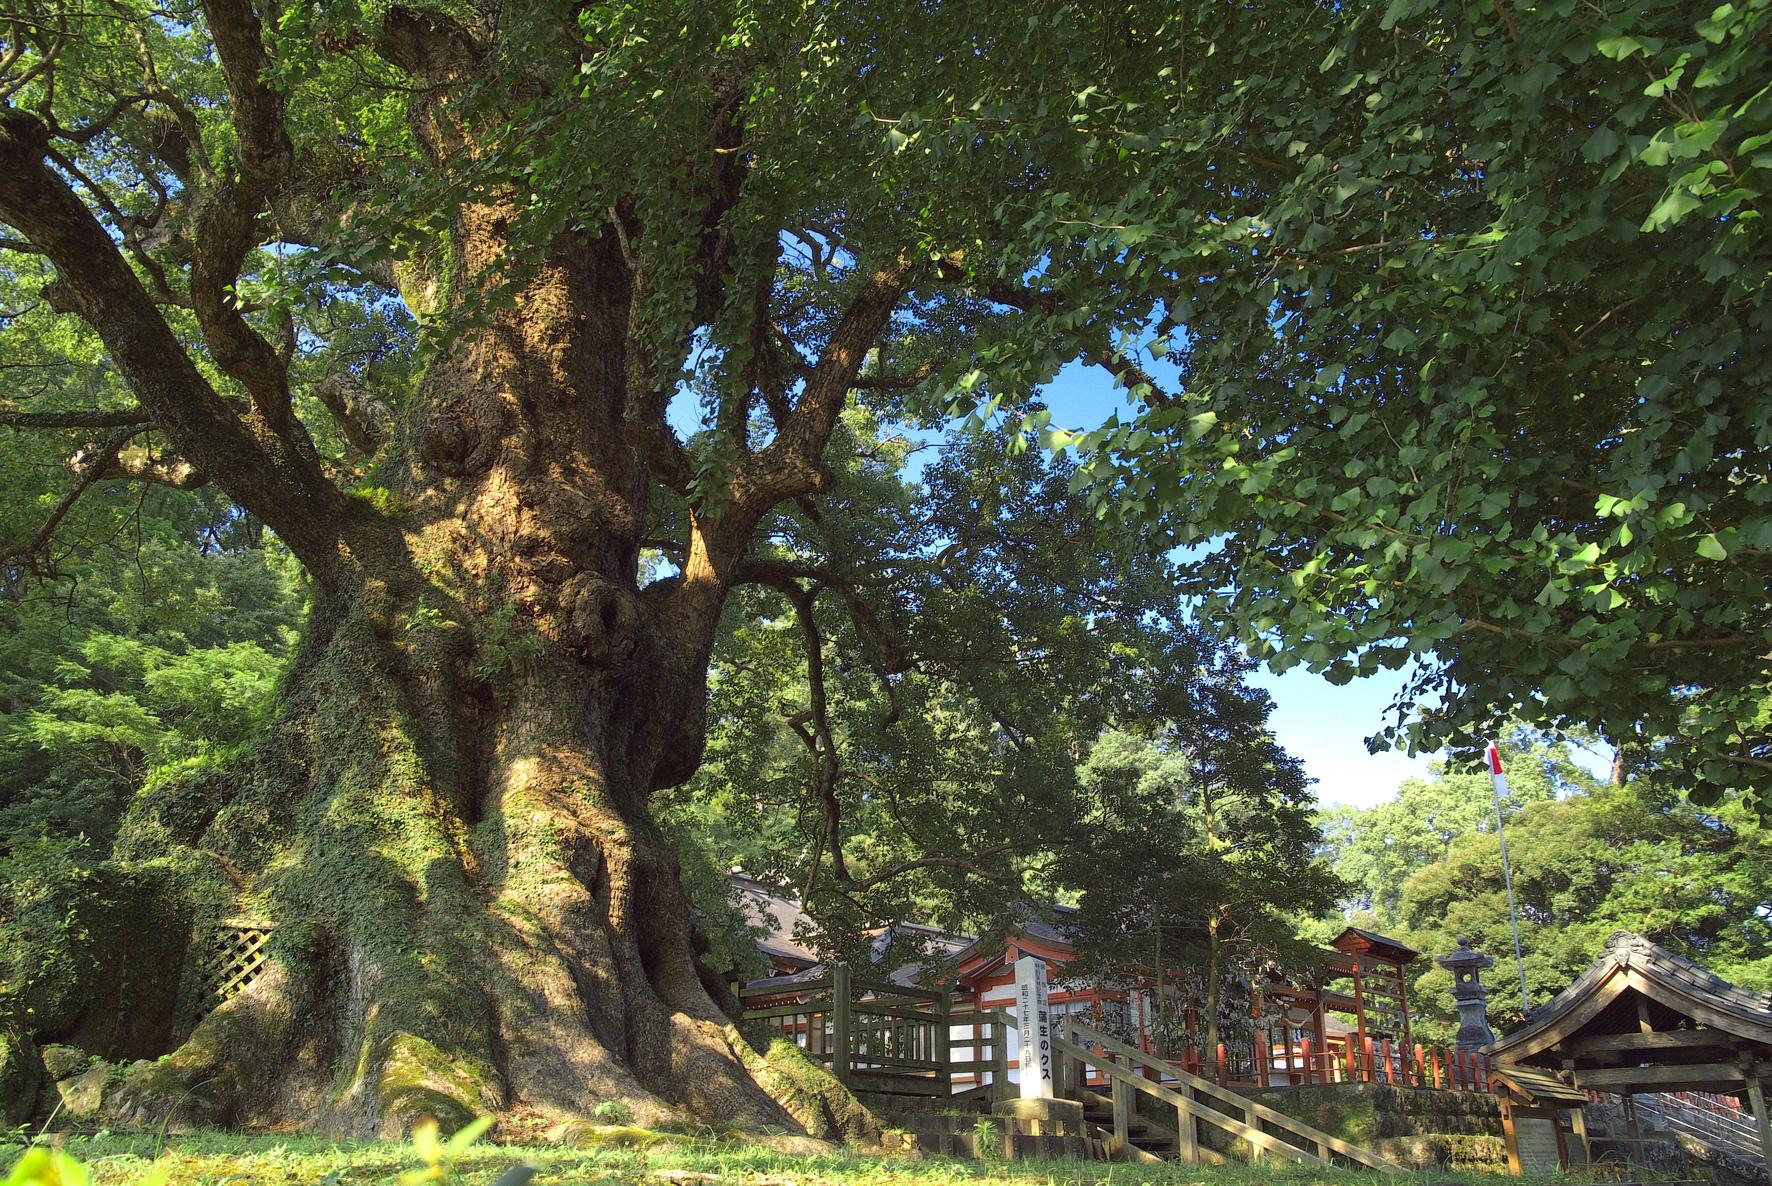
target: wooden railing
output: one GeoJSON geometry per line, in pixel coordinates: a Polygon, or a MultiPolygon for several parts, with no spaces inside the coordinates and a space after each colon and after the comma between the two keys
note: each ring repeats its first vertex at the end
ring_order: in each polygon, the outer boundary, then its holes
{"type": "Polygon", "coordinates": [[[1388,1173],[1400,1173],[1402,1168],[1386,1159],[1185,1070],[1066,1017],[1053,1046],[1059,1058],[1060,1094],[1080,1094],[1091,1070],[1110,1081],[1115,1142],[1124,1146],[1129,1138],[1135,1092],[1176,1110],[1177,1154],[1189,1163],[1201,1160],[1201,1125],[1209,1125],[1246,1144],[1255,1160],[1270,1155],[1308,1164],[1333,1164],[1335,1159],[1388,1173]]]}
{"type": "Polygon", "coordinates": [[[1254,1085],[1262,1087],[1304,1086],[1332,1083],[1373,1082],[1404,1086],[1485,1092],[1489,1090],[1490,1060],[1480,1054],[1460,1052],[1447,1047],[1406,1046],[1387,1039],[1359,1039],[1350,1035],[1345,1044],[1337,1043],[1326,1050],[1314,1049],[1310,1038],[1294,1045],[1268,1047],[1258,1036],[1254,1061],[1254,1085]]]}
{"type": "Polygon", "coordinates": [[[1233,1051],[1220,1042],[1209,1061],[1189,1047],[1167,1061],[1215,1082],[1244,1089],[1369,1082],[1451,1090],[1488,1091],[1490,1060],[1480,1055],[1461,1053],[1448,1047],[1407,1046],[1384,1039],[1349,1039],[1322,1049],[1307,1038],[1293,1045],[1270,1044],[1259,1034],[1250,1046],[1233,1051]]]}
{"type": "Polygon", "coordinates": [[[1001,1008],[979,1008],[956,1005],[948,1015],[953,1028],[950,1043],[950,1068],[956,1099],[980,1099],[992,1101],[1008,1098],[1016,1092],[1016,1085],[1009,1080],[1009,1033],[1017,1027],[1014,1017],[1001,1008]]]}
{"type": "Polygon", "coordinates": [[[1758,1125],[1751,1113],[1742,1108],[1739,1101],[1732,1097],[1703,1092],[1679,1092],[1675,1093],[1643,1093],[1632,1097],[1632,1104],[1640,1112],[1648,1113],[1664,1127],[1691,1136],[1708,1145],[1721,1148],[1738,1156],[1751,1159],[1763,1159],[1758,1125]]]}
{"type": "Polygon", "coordinates": [[[856,1089],[891,1094],[946,1097],[959,1087],[964,1095],[982,1094],[994,1099],[1008,1089],[1006,1032],[1015,1023],[1001,1010],[955,1009],[950,995],[855,977],[847,965],[837,964],[825,976],[784,985],[746,987],[739,992],[745,1020],[759,1022],[801,1048],[808,1057],[827,1065],[840,1080],[856,1089]]]}
{"type": "Polygon", "coordinates": [[[832,991],[834,975],[829,975],[781,986],[743,987],[738,993],[745,1020],[763,1023],[770,1031],[800,1048],[809,1058],[829,1065],[836,1046],[832,991]]]}

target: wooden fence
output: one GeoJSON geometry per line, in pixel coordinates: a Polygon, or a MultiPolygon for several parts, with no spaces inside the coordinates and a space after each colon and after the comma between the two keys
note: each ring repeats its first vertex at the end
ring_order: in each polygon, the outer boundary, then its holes
{"type": "MultiPolygon", "coordinates": [[[[1007,1034],[1015,1020],[1001,1009],[980,1009],[947,994],[855,977],[848,966],[837,964],[822,976],[800,981],[746,987],[739,992],[745,1020],[762,1022],[856,1090],[895,1095],[995,1099],[1010,1093],[1007,1034]]],[[[1405,1046],[1392,1040],[1349,1037],[1316,1050],[1308,1038],[1288,1046],[1271,1046],[1258,1034],[1251,1047],[1229,1052],[1221,1042],[1210,1062],[1189,1048],[1169,1065],[1224,1086],[1245,1089],[1367,1082],[1455,1090],[1488,1091],[1490,1060],[1442,1047],[1405,1046]]]]}
{"type": "Polygon", "coordinates": [[[1177,1061],[1186,1069],[1225,1085],[1262,1088],[1369,1082],[1450,1090],[1488,1091],[1490,1060],[1483,1055],[1418,1044],[1409,1047],[1388,1039],[1360,1039],[1350,1034],[1344,1041],[1332,1041],[1326,1049],[1315,1047],[1310,1037],[1289,1045],[1271,1045],[1258,1034],[1251,1050],[1238,1055],[1219,1044],[1213,1065],[1202,1066],[1195,1053],[1177,1061]]]}
{"type": "Polygon", "coordinates": [[[1007,1029],[1014,1024],[1002,1011],[956,1007],[951,995],[855,977],[847,965],[836,964],[824,976],[794,983],[745,987],[739,994],[745,1020],[760,1022],[822,1064],[853,1089],[881,1094],[932,1097],[993,1095],[1007,1085],[1007,1029]]]}
{"type": "Polygon", "coordinates": [[[1491,1062],[1487,1058],[1442,1047],[1411,1046],[1384,1039],[1359,1039],[1351,1035],[1344,1041],[1332,1041],[1327,1049],[1318,1049],[1308,1037],[1289,1046],[1269,1045],[1259,1033],[1250,1044],[1235,1049],[1219,1043],[1211,1060],[1189,1046],[1164,1062],[1219,1085],[1243,1090],[1370,1082],[1404,1086],[1488,1092],[1491,1062]]]}

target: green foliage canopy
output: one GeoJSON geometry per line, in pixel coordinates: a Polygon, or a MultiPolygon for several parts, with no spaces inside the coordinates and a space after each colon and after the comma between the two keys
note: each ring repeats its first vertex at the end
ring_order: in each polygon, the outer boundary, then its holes
{"type": "MultiPolygon", "coordinates": [[[[1303,774],[1266,732],[1267,698],[1246,685],[1247,661],[1188,622],[1171,559],[1104,525],[1068,490],[1075,470],[1006,433],[985,433],[942,447],[934,460],[921,461],[917,435],[894,430],[862,406],[849,416],[831,458],[839,478],[830,494],[766,523],[768,542],[749,566],[714,658],[708,759],[693,781],[665,796],[665,815],[695,871],[704,910],[716,909],[732,864],[801,895],[820,930],[807,938],[823,950],[865,961],[870,930],[884,920],[908,920],[956,929],[988,927],[1007,912],[1069,899],[1149,858],[1167,868],[1198,857],[1211,872],[1309,866],[1314,837],[1303,774]],[[1161,732],[1169,755],[1191,771],[1191,813],[1159,795],[1120,797],[1093,765],[1114,728],[1161,732]],[[1225,851],[1201,858],[1209,832],[1225,851]],[[1203,800],[1217,796],[1216,832],[1203,800]]],[[[1268,920],[1287,906],[1262,907],[1246,873],[1214,881],[1219,913],[1268,920]]],[[[1306,875],[1268,888],[1310,894],[1306,875]]],[[[1205,935],[1198,909],[1186,924],[1205,935]]]]}
{"type": "MultiPolygon", "coordinates": [[[[751,389],[791,389],[857,292],[879,277],[904,291],[875,379],[917,380],[916,406],[996,417],[1079,356],[1113,373],[1135,407],[1088,433],[1053,428],[1047,443],[1087,454],[1078,478],[1115,517],[1213,545],[1192,575],[1266,657],[1342,678],[1414,661],[1407,701],[1438,692],[1439,707],[1385,731],[1385,741],[1474,747],[1482,729],[1511,714],[1655,747],[1706,802],[1726,787],[1767,787],[1768,566],[1772,548],[1763,208],[1771,103],[1756,69],[1771,16],[1765,3],[1445,7],[1400,0],[1381,6],[975,6],[527,5],[501,13],[494,29],[471,4],[416,10],[344,3],[288,9],[267,32],[300,184],[277,200],[278,247],[249,253],[238,282],[257,327],[328,305],[363,332],[375,329],[390,279],[440,342],[501,298],[558,235],[620,218],[634,258],[646,260],[635,325],[657,346],[656,373],[699,377],[712,428],[688,450],[686,492],[714,503],[745,454],[751,389]],[[399,42],[435,16],[485,36],[487,68],[454,99],[487,147],[429,168],[405,123],[399,42]],[[498,274],[442,275],[445,218],[463,199],[520,196],[498,274]],[[759,285],[781,340],[754,332],[759,285]],[[446,291],[466,283],[478,294],[440,316],[446,291]]],[[[243,147],[197,15],[166,21],[142,8],[139,44],[106,19],[82,24],[62,54],[91,85],[47,91],[28,44],[7,102],[48,118],[110,201],[99,209],[148,277],[174,263],[183,193],[227,195],[227,161],[243,147]],[[141,105],[128,100],[151,50],[161,85],[141,105]]],[[[348,350],[293,368],[298,406],[348,350]]]]}
{"type": "MultiPolygon", "coordinates": [[[[1180,543],[1208,545],[1191,576],[1278,669],[1301,663],[1338,681],[1387,667],[1411,672],[1403,703],[1440,702],[1384,730],[1383,741],[1472,749],[1503,718],[1595,727],[1618,743],[1657,746],[1670,771],[1709,804],[1727,787],[1772,788],[1772,739],[1764,696],[1772,638],[1772,334],[1764,208],[1772,155],[1772,102],[1761,66],[1772,12],[1765,4],[1575,4],[1452,6],[1400,0],[1384,5],[1178,10],[1164,25],[1175,51],[1134,83],[1115,75],[1068,98],[1074,153],[1103,162],[1101,187],[1039,186],[1000,199],[998,213],[1043,248],[1020,259],[1045,299],[1043,350],[1028,351],[1024,328],[980,347],[991,381],[1049,375],[1091,331],[1138,407],[1099,430],[1052,438],[1087,452],[1083,472],[1104,508],[1130,522],[1165,522],[1180,543]]],[[[1033,134],[1026,119],[984,128],[946,95],[917,107],[917,147],[949,164],[1033,134]]]]}

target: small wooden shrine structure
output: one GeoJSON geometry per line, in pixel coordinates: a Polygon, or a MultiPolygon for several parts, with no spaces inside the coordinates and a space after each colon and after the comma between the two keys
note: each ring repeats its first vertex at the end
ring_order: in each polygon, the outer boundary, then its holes
{"type": "Polygon", "coordinates": [[[1420,953],[1384,935],[1349,926],[1330,944],[1339,957],[1329,959],[1329,974],[1346,976],[1350,986],[1348,1003],[1356,1018],[1356,1032],[1361,1040],[1373,1037],[1400,1043],[1405,1050],[1411,1046],[1411,1024],[1407,988],[1407,967],[1420,953]]]}
{"type": "Polygon", "coordinates": [[[1619,930],[1589,968],[1551,1002],[1535,1011],[1529,1024],[1486,1048],[1501,1075],[1511,1066],[1557,1073],[1574,1091],[1620,1094],[1628,1101],[1633,1094],[1690,1091],[1747,1094],[1759,1126],[1761,1149],[1772,1149],[1772,1128],[1768,1122],[1762,1081],[1772,1078],[1772,995],[1741,989],[1638,935],[1619,930]]]}
{"type": "Polygon", "coordinates": [[[1497,1102],[1502,1119],[1508,1167],[1511,1174],[1550,1174],[1587,1164],[1591,1158],[1582,1111],[1587,1096],[1553,1073],[1517,1064],[1496,1064],[1490,1070],[1489,1087],[1497,1102]]]}

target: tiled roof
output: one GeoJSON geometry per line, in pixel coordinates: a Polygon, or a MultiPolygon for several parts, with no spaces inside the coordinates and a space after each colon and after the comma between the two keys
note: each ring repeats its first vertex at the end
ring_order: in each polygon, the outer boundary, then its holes
{"type": "MultiPolygon", "coordinates": [[[[752,982],[761,986],[787,985],[796,979],[813,978],[823,970],[818,955],[796,936],[814,928],[800,901],[750,875],[735,872],[731,878],[749,920],[767,931],[757,946],[770,959],[806,965],[803,971],[752,982]]],[[[948,958],[975,942],[974,936],[950,934],[921,924],[901,923],[873,930],[872,949],[876,963],[888,955],[896,940],[903,940],[928,953],[931,958],[905,963],[886,972],[886,980],[909,987],[930,962],[948,958]]]]}
{"type": "Polygon", "coordinates": [[[747,874],[733,873],[732,880],[748,920],[766,930],[766,936],[759,941],[759,947],[768,957],[807,964],[815,963],[818,956],[796,938],[796,933],[811,925],[799,901],[747,874]]]}
{"type": "Polygon", "coordinates": [[[1420,954],[1397,939],[1368,930],[1351,926],[1344,929],[1333,942],[1332,946],[1345,952],[1351,949],[1370,948],[1381,948],[1406,964],[1420,954]]]}
{"type": "Polygon", "coordinates": [[[1636,1013],[1620,1020],[1603,1003],[1620,992],[1624,980],[1667,1014],[1668,1028],[1675,1017],[1682,1017],[1772,1050],[1772,993],[1751,991],[1732,984],[1705,969],[1633,932],[1616,931],[1591,966],[1548,1003],[1534,1011],[1530,1023],[1486,1048],[1497,1059],[1522,1059],[1543,1056],[1545,1051],[1578,1032],[1618,1032],[1636,1026],[1636,1013]]]}

